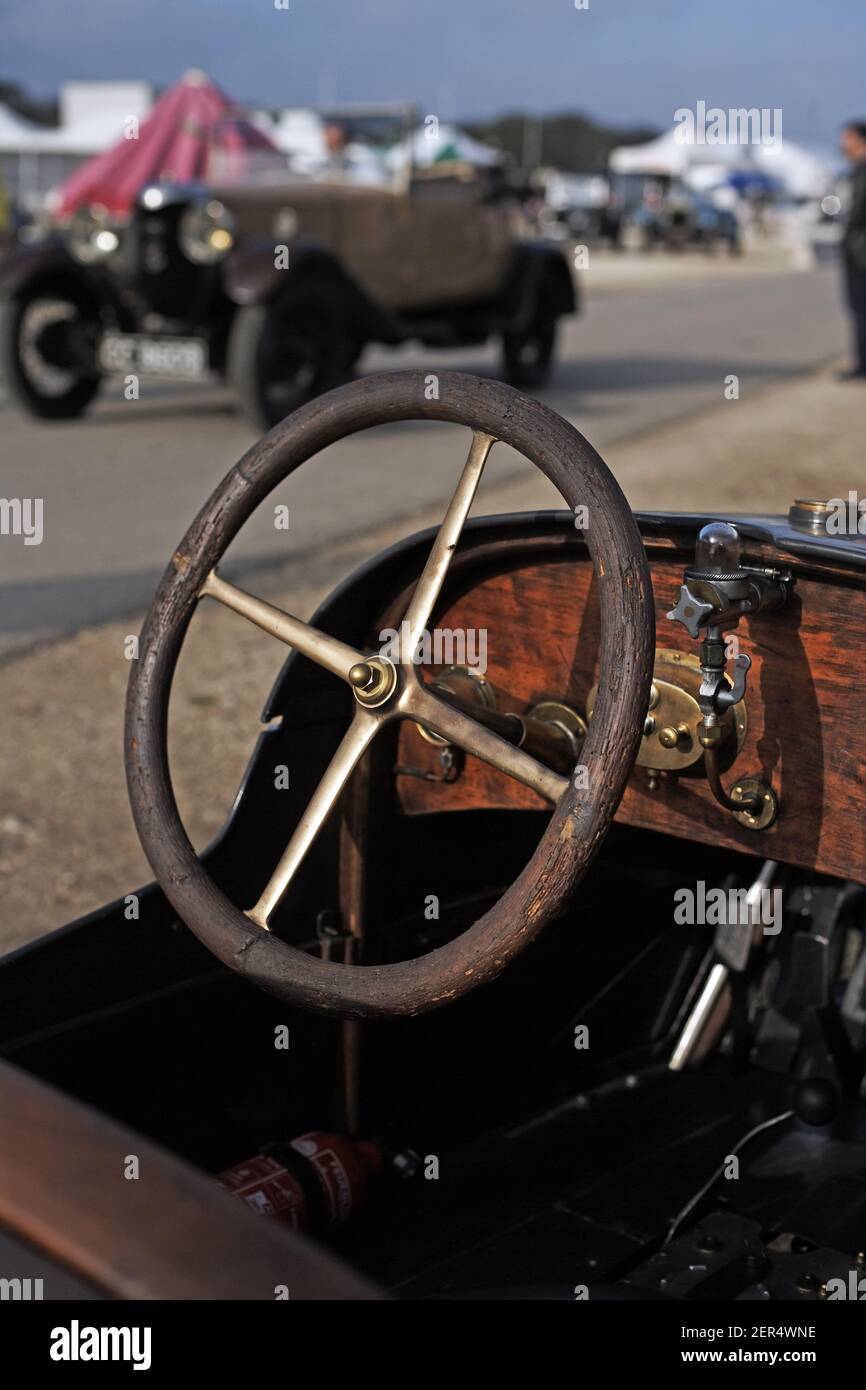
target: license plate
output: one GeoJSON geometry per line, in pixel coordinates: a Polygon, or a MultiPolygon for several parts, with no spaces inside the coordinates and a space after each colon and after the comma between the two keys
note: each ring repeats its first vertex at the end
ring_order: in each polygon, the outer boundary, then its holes
{"type": "Polygon", "coordinates": [[[102,336],[99,345],[99,366],[106,372],[130,372],[142,375],[159,376],[188,379],[201,379],[208,371],[208,345],[204,339],[108,333],[102,336]]]}

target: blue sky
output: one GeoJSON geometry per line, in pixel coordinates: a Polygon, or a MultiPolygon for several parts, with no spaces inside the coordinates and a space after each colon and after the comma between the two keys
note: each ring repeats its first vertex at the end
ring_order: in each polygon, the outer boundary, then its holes
{"type": "Polygon", "coordinates": [[[274,0],[23,0],[0,0],[0,78],[18,81],[39,97],[51,94],[64,78],[142,78],[168,85],[188,66],[203,66],[238,100],[278,105],[408,99],[443,118],[489,115],[521,107],[538,113],[575,108],[614,124],[647,123],[662,128],[672,124],[674,110],[703,98],[709,105],[782,107],[785,135],[817,144],[834,145],[839,122],[852,115],[866,115],[866,9],[863,0],[589,0],[589,9],[577,11],[573,0],[289,0],[289,10],[276,10],[274,0]]]}

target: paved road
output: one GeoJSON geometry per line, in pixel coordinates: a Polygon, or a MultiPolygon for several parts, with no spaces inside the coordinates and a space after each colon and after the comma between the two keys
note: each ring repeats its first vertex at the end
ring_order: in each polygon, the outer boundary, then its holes
{"type": "MultiPolygon", "coordinates": [[[[21,537],[0,537],[0,656],[80,627],[144,609],[171,550],[206,495],[254,439],[223,391],[144,382],[141,401],[124,402],[119,382],[111,382],[93,413],[72,425],[37,424],[8,407],[0,407],[0,496],[44,498],[44,539],[40,546],[24,546],[21,537]]],[[[582,429],[616,469],[616,441],[722,401],[726,376],[738,374],[742,398],[774,381],[819,365],[845,351],[845,327],[832,268],[671,286],[595,298],[564,332],[557,382],[543,398],[582,429]]],[[[273,495],[291,508],[290,531],[275,531],[271,513],[254,517],[234,544],[224,569],[231,575],[293,556],[321,564],[329,540],[353,536],[423,509],[448,495],[465,453],[465,434],[448,426],[406,425],[340,443],[273,495]]],[[[489,374],[496,360],[492,349],[469,353],[369,353],[363,370],[400,366],[450,367],[489,374]]],[[[529,475],[531,467],[508,450],[492,455],[487,485],[529,475]]]]}

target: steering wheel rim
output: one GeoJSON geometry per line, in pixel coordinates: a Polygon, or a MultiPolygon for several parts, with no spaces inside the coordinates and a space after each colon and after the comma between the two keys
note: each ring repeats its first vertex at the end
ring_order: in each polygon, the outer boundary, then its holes
{"type": "MultiPolygon", "coordinates": [[[[328,393],[289,416],[249,450],[220,483],[187,530],[160,583],[143,627],[127,693],[125,754],[128,788],[136,828],[152,869],[171,904],[190,929],[226,965],[277,997],[325,1015],[360,1018],[412,1015],[440,1007],[497,975],[555,916],[586,871],[612,821],[636,753],[649,696],[654,654],[654,611],[650,575],[639,531],[621,490],[602,459],[578,431],[550,409],[499,382],[453,372],[438,372],[438,396],[428,400],[428,374],[409,370],[370,377],[328,393]],[[229,901],[205,872],[180,820],[167,763],[167,714],[172,678],[185,633],[200,598],[209,593],[243,612],[241,592],[213,575],[219,558],[258,504],[302,463],[341,438],[377,425],[424,418],[465,425],[473,431],[473,449],[439,536],[446,532],[440,551],[454,552],[446,531],[480,438],[507,443],[536,465],[557,487],[571,510],[585,506],[589,521],[583,533],[593,563],[601,607],[600,691],[580,758],[586,787],[566,778],[550,822],[528,864],[495,905],[460,936],[422,957],[379,965],[356,966],[321,960],[289,945],[229,901]]],[[[256,623],[294,645],[314,630],[254,599],[256,623]]],[[[414,694],[390,718],[418,717],[414,694]]],[[[442,724],[440,701],[422,707],[442,724]]],[[[474,730],[510,747],[468,719],[474,730]]],[[[444,577],[443,570],[431,600],[431,613],[444,577]]],[[[408,675],[396,705],[413,686],[408,675]]],[[[313,634],[336,649],[342,645],[313,634]]]]}

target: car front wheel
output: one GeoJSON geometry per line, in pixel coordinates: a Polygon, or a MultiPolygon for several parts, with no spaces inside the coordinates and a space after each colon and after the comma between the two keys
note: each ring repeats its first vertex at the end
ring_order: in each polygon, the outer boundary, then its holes
{"type": "Polygon", "coordinates": [[[245,414],[257,428],[268,429],[303,404],[344,381],[353,361],[359,354],[357,344],[337,306],[326,299],[310,296],[284,304],[252,305],[239,310],[233,322],[228,343],[228,379],[245,414]]]}
{"type": "Polygon", "coordinates": [[[35,417],[47,419],[67,419],[77,417],[85,411],[99,390],[100,378],[96,365],[96,343],[100,325],[97,311],[89,298],[75,287],[45,286],[12,297],[0,307],[0,351],[3,373],[10,388],[24,407],[35,417]]]}

